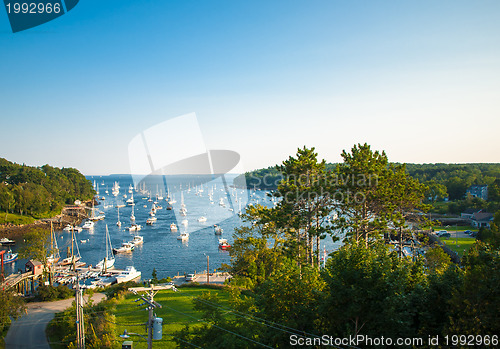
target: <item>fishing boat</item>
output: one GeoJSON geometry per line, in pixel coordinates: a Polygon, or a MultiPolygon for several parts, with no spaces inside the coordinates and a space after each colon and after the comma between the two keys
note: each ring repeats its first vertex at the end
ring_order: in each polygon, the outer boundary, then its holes
{"type": "Polygon", "coordinates": [[[141,225],[138,225],[134,223],[134,225],[133,223],[130,227],[126,228],[130,231],[139,231],[143,228],[142,227],[141,225]]]}
{"type": "Polygon", "coordinates": [[[94,228],[94,222],[90,220],[87,220],[82,227],[82,229],[85,229],[90,230],[94,228]]]}
{"type": "Polygon", "coordinates": [[[0,245],[4,246],[8,246],[16,244],[15,243],[15,241],[4,237],[5,238],[0,239],[0,245]]]}
{"type": "Polygon", "coordinates": [[[135,246],[130,242],[123,242],[121,246],[118,248],[114,248],[113,251],[114,254],[122,253],[126,253],[131,252],[134,250],[135,246]]]}
{"type": "Polygon", "coordinates": [[[135,246],[137,246],[143,244],[144,240],[143,236],[137,235],[135,235],[132,241],[129,242],[131,243],[135,246]]]}
{"type": "Polygon", "coordinates": [[[105,258],[99,262],[97,263],[96,267],[100,269],[106,270],[111,268],[113,267],[115,262],[115,258],[112,252],[113,250],[111,243],[110,237],[109,234],[108,227],[106,224],[106,233],[105,237],[106,251],[105,258]]]}
{"type": "Polygon", "coordinates": [[[202,216],[198,218],[198,222],[201,223],[203,223],[207,221],[207,218],[204,216],[202,216]]]}
{"type": "Polygon", "coordinates": [[[171,232],[177,232],[178,230],[178,229],[175,223],[171,223],[170,228],[171,232]]]}
{"type": "Polygon", "coordinates": [[[179,240],[185,240],[189,239],[189,234],[186,230],[185,232],[183,232],[176,238],[179,240]]]}
{"type": "Polygon", "coordinates": [[[117,283],[123,283],[134,280],[141,277],[141,272],[136,270],[133,266],[127,266],[126,268],[123,272],[116,276],[117,283]]]}
{"type": "Polygon", "coordinates": [[[214,226],[214,233],[217,235],[222,235],[223,231],[223,228],[216,224],[214,226]]]}
{"type": "Polygon", "coordinates": [[[230,248],[231,247],[229,243],[228,243],[226,239],[219,239],[219,248],[222,250],[226,250],[230,248]]]}
{"type": "MultiPolygon", "coordinates": [[[[65,231],[73,231],[80,232],[84,229],[83,228],[78,226],[74,226],[70,224],[69,224],[64,228],[62,229],[65,231]]],[[[93,222],[92,223],[93,225],[93,222]]]]}
{"type": "Polygon", "coordinates": [[[18,253],[13,253],[11,249],[9,247],[9,250],[4,254],[3,259],[3,263],[6,264],[14,262],[18,257],[18,253]]]}
{"type": "Polygon", "coordinates": [[[146,220],[146,224],[149,225],[153,225],[157,220],[157,218],[153,216],[154,217],[150,217],[146,220]]]}

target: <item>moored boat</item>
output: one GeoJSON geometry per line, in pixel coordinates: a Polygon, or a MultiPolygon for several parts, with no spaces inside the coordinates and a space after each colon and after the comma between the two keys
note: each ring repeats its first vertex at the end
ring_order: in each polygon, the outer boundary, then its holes
{"type": "Polygon", "coordinates": [[[123,272],[116,276],[117,283],[122,283],[134,280],[141,277],[141,272],[136,270],[133,266],[127,266],[125,270],[123,272]]]}
{"type": "Polygon", "coordinates": [[[0,239],[0,245],[4,246],[8,246],[16,244],[15,243],[15,241],[4,237],[5,238],[0,239]]]}
{"type": "Polygon", "coordinates": [[[130,242],[125,242],[118,248],[114,248],[113,251],[114,254],[122,253],[126,253],[131,252],[134,250],[135,246],[130,242]]]}
{"type": "Polygon", "coordinates": [[[10,249],[4,254],[3,259],[3,263],[6,264],[14,262],[18,257],[18,253],[13,253],[11,249],[10,249]]]}
{"type": "Polygon", "coordinates": [[[226,239],[219,239],[219,248],[223,250],[226,250],[230,248],[231,247],[229,243],[228,243],[226,239]]]}

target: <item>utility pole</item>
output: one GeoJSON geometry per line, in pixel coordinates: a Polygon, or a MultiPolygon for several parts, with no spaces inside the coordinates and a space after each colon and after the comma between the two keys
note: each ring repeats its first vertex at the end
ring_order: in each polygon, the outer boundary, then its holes
{"type": "MultiPolygon", "coordinates": [[[[156,295],[158,291],[153,291],[153,284],[149,290],[146,295],[139,295],[140,299],[141,299],[145,302],[140,305],[147,305],[147,309],[149,313],[149,317],[147,326],[148,330],[148,349],[152,349],[153,335],[153,329],[154,317],[153,310],[158,307],[161,308],[162,306],[154,300],[154,296],[156,295]]],[[[138,293],[134,290],[131,291],[136,295],[138,293]]]]}
{"type": "Polygon", "coordinates": [[[77,272],[76,276],[77,280],[76,281],[76,291],[75,295],[76,309],[76,318],[77,340],[77,349],[85,349],[85,335],[84,326],[83,303],[83,298],[81,290],[79,286],[79,277],[77,272]]]}

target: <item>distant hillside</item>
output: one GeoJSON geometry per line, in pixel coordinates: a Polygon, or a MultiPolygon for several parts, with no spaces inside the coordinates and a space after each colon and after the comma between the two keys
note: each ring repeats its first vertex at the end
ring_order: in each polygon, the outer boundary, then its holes
{"type": "MultiPolygon", "coordinates": [[[[437,163],[439,164],[406,164],[407,171],[413,177],[426,184],[430,187],[430,197],[441,199],[447,197],[451,200],[458,200],[464,198],[468,187],[472,185],[488,185],[488,201],[500,201],[500,164],[496,163],[447,164],[437,163]]],[[[269,168],[252,171],[239,176],[234,181],[234,185],[240,187],[244,186],[245,182],[248,188],[254,187],[267,190],[271,190],[276,189],[278,184],[281,179],[281,174],[274,166],[269,168]]],[[[337,164],[331,163],[326,165],[328,171],[335,170],[337,164]]]]}
{"type": "Polygon", "coordinates": [[[61,169],[47,165],[36,167],[21,165],[12,162],[0,157],[0,210],[4,212],[9,212],[32,216],[36,218],[40,218],[51,214],[60,211],[65,204],[72,204],[76,199],[85,200],[92,199],[94,192],[92,185],[77,169],[71,168],[63,168],[61,169]]]}

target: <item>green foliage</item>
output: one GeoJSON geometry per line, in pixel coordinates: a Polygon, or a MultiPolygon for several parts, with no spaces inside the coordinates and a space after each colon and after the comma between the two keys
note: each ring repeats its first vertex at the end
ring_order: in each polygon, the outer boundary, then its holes
{"type": "Polygon", "coordinates": [[[500,288],[498,287],[500,280],[500,251],[494,248],[490,245],[479,242],[469,250],[467,255],[463,258],[462,262],[464,266],[464,278],[463,282],[454,293],[451,301],[450,324],[446,332],[449,334],[454,333],[460,333],[466,335],[491,335],[500,333],[500,322],[497,315],[500,314],[500,288]]]}
{"type": "MultiPolygon", "coordinates": [[[[99,349],[109,349],[114,348],[115,336],[115,324],[116,320],[113,314],[116,310],[116,301],[112,299],[103,301],[96,305],[88,305],[84,307],[84,313],[86,337],[86,348],[99,349]]],[[[49,324],[46,331],[52,342],[60,342],[65,343],[64,348],[76,348],[76,311],[74,303],[72,307],[62,312],[55,315],[55,317],[49,324]]]]}
{"type": "Polygon", "coordinates": [[[418,290],[425,277],[421,263],[405,259],[400,260],[394,252],[390,252],[382,243],[378,243],[368,248],[363,242],[353,243],[344,246],[334,253],[328,263],[324,274],[324,278],[327,284],[326,293],[322,310],[326,333],[336,336],[343,337],[351,335],[364,334],[372,336],[380,335],[382,328],[385,337],[407,337],[415,334],[414,317],[414,307],[418,302],[418,290]]]}
{"type": "Polygon", "coordinates": [[[157,277],[157,272],[155,268],[153,268],[152,275],[151,283],[156,284],[159,282],[159,281],[157,277]]]}
{"type": "Polygon", "coordinates": [[[26,308],[23,299],[15,294],[12,290],[0,290],[0,335],[6,331],[9,327],[11,323],[11,318],[16,319],[23,314],[26,308]]]}
{"type": "Polygon", "coordinates": [[[94,192],[91,184],[78,170],[70,168],[63,168],[61,169],[45,165],[41,167],[32,167],[24,165],[19,165],[0,158],[0,209],[5,212],[15,212],[21,215],[28,215],[37,218],[45,217],[54,211],[60,211],[65,204],[71,204],[77,199],[86,200],[92,198],[94,192]]]}
{"type": "Polygon", "coordinates": [[[49,253],[49,243],[48,239],[49,235],[49,231],[41,228],[36,228],[38,229],[33,229],[27,232],[24,236],[25,243],[19,252],[21,258],[36,260],[41,262],[45,266],[47,263],[47,256],[49,253]]]}
{"type": "Polygon", "coordinates": [[[500,247],[500,210],[494,216],[494,221],[490,224],[490,228],[482,227],[478,230],[477,239],[493,246],[494,248],[499,249],[500,247]]]}
{"type": "Polygon", "coordinates": [[[441,247],[438,246],[431,248],[426,252],[425,256],[426,262],[426,266],[429,270],[431,274],[435,273],[440,274],[444,273],[451,265],[451,259],[448,254],[445,253],[441,247]]]}
{"type": "Polygon", "coordinates": [[[74,296],[74,291],[63,285],[59,285],[55,287],[51,285],[42,285],[44,284],[38,286],[37,293],[35,297],[37,301],[51,301],[61,299],[65,299],[70,298],[74,296]]]}

